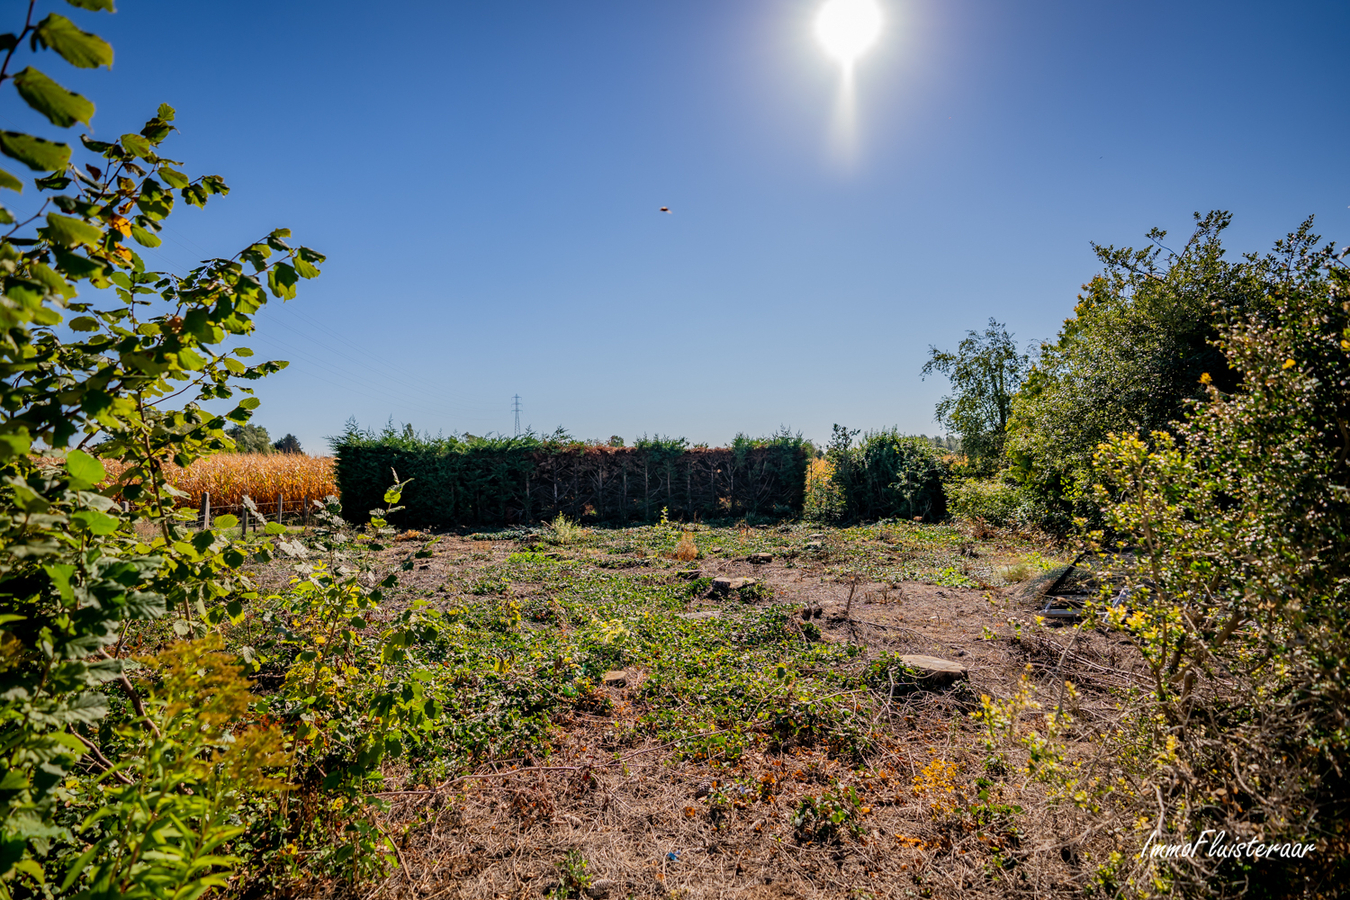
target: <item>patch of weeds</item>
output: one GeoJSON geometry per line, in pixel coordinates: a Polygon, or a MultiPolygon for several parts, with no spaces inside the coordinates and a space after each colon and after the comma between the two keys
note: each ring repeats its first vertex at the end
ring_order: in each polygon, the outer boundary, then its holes
{"type": "Polygon", "coordinates": [[[949,565],[938,572],[932,583],[943,586],[952,587],[978,588],[982,586],[980,582],[970,577],[968,573],[961,568],[949,565]]]}
{"type": "Polygon", "coordinates": [[[760,581],[756,581],[739,589],[737,593],[740,600],[745,603],[755,603],[767,600],[772,598],[774,593],[772,589],[766,584],[760,581]]]}
{"type": "Polygon", "coordinates": [[[593,879],[588,870],[587,861],[580,851],[569,851],[557,865],[558,883],[552,887],[546,895],[551,900],[573,900],[584,896],[586,888],[591,886],[593,879]]]}
{"type": "Polygon", "coordinates": [[[524,618],[534,623],[552,625],[556,626],[565,624],[567,620],[566,611],[557,601],[551,599],[532,597],[527,600],[521,611],[524,618]]]}
{"type": "Polygon", "coordinates": [[[556,565],[562,562],[557,556],[547,552],[533,551],[526,550],[513,553],[506,558],[506,563],[511,564],[556,565]]]}
{"type": "Polygon", "coordinates": [[[1031,565],[1024,562],[1020,562],[1010,565],[995,567],[994,576],[1003,584],[1013,584],[1022,582],[1030,578],[1034,571],[1031,565]]]}
{"type": "Polygon", "coordinates": [[[470,587],[470,593],[477,596],[492,595],[504,595],[510,592],[511,584],[502,576],[484,576],[476,580],[470,587]]]}
{"type": "Polygon", "coordinates": [[[686,592],[692,597],[697,597],[707,593],[711,587],[713,580],[711,577],[700,577],[692,580],[686,587],[686,592]]]}
{"type": "Polygon", "coordinates": [[[576,545],[582,542],[587,534],[587,530],[576,522],[571,519],[560,513],[549,525],[552,531],[551,541],[562,546],[576,545]]]}
{"type": "Polygon", "coordinates": [[[901,663],[899,654],[887,652],[882,654],[865,668],[861,677],[863,682],[873,689],[885,693],[894,698],[923,689],[923,673],[916,669],[901,663]]]}
{"type": "Polygon", "coordinates": [[[861,819],[869,809],[864,807],[856,791],[851,785],[840,790],[823,792],[819,797],[808,795],[802,798],[792,817],[794,836],[798,843],[805,844],[811,843],[833,845],[841,843],[846,836],[859,837],[862,832],[861,819]]]}

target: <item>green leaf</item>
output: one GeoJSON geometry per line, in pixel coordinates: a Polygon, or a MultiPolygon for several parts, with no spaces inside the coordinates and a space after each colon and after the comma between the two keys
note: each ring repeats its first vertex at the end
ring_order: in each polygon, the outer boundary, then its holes
{"type": "Polygon", "coordinates": [[[157,117],[167,122],[173,121],[175,117],[175,109],[171,106],[165,103],[161,103],[157,111],[157,117]]]}
{"type": "Polygon", "coordinates": [[[296,296],[295,285],[298,280],[296,269],[284,263],[278,263],[268,271],[268,284],[273,295],[283,299],[292,299],[296,296]]]}
{"type": "Polygon", "coordinates": [[[167,166],[162,166],[158,169],[158,173],[170,187],[177,189],[185,188],[190,183],[190,179],[184,174],[167,166]]]}
{"type": "Polygon", "coordinates": [[[135,241],[143,246],[150,248],[155,248],[161,246],[162,240],[157,236],[138,225],[131,224],[131,236],[135,241]]]}
{"type": "Polygon", "coordinates": [[[12,174],[0,168],[0,188],[5,188],[18,192],[22,192],[23,186],[23,182],[12,174]]]}
{"type": "Polygon", "coordinates": [[[85,692],[71,699],[61,711],[59,715],[64,724],[73,723],[89,723],[94,722],[104,717],[108,710],[106,698],[101,694],[90,692],[85,692]]]}
{"type": "Polygon", "coordinates": [[[212,523],[214,528],[228,529],[237,527],[239,523],[239,519],[232,514],[216,515],[212,523]]]}
{"type": "Polygon", "coordinates": [[[82,244],[89,245],[97,244],[101,239],[104,232],[98,227],[78,219],[52,213],[46,216],[48,226],[40,231],[54,243],[63,247],[74,247],[82,244]]]}
{"type": "Polygon", "coordinates": [[[121,136],[120,142],[128,151],[141,158],[149,160],[153,154],[152,148],[148,139],[140,135],[128,133],[121,136]]]}
{"type": "Polygon", "coordinates": [[[286,534],[287,532],[286,526],[276,522],[268,522],[264,530],[266,534],[275,535],[286,534]]]}
{"type": "Polygon", "coordinates": [[[157,117],[155,117],[146,123],[141,132],[152,144],[157,145],[163,141],[172,131],[172,126],[157,117]]]}
{"type": "Polygon", "coordinates": [[[68,164],[72,149],[67,145],[16,132],[0,131],[0,152],[23,163],[35,171],[63,171],[68,164]]]}
{"type": "Polygon", "coordinates": [[[82,68],[111,67],[113,60],[113,49],[107,42],[95,35],[83,31],[65,17],[51,13],[39,23],[36,30],[36,38],[45,46],[54,50],[72,65],[82,68]]]}
{"type": "Polygon", "coordinates": [[[320,270],[310,262],[298,256],[294,258],[294,267],[297,273],[303,278],[310,279],[320,276],[320,270]]]}
{"type": "Polygon", "coordinates": [[[15,221],[11,213],[5,207],[0,207],[0,224],[13,224],[15,221]]]}
{"type": "Polygon", "coordinates": [[[71,320],[68,324],[72,331],[79,332],[95,332],[99,330],[99,323],[95,318],[88,316],[80,316],[71,320]]]}
{"type": "Polygon", "coordinates": [[[72,480],[82,482],[84,486],[92,486],[104,480],[107,476],[105,468],[99,460],[78,449],[73,449],[66,455],[66,468],[72,480]]]}
{"type": "Polygon", "coordinates": [[[102,11],[115,12],[113,4],[113,0],[66,0],[67,3],[78,8],[95,11],[102,11]]]}
{"type": "Polygon", "coordinates": [[[38,70],[31,67],[27,67],[14,76],[15,87],[29,106],[40,112],[58,127],[69,127],[77,122],[88,124],[95,110],[94,104],[80,95],[69,91],[38,70]]]}
{"type": "Polygon", "coordinates": [[[94,510],[84,510],[71,515],[71,521],[95,535],[107,535],[113,533],[117,528],[119,522],[116,518],[94,510]]]}
{"type": "Polygon", "coordinates": [[[192,371],[198,371],[202,369],[206,366],[206,360],[199,354],[189,348],[182,348],[177,354],[179,361],[183,368],[192,371]]]}
{"type": "Polygon", "coordinates": [[[106,286],[104,275],[105,267],[100,263],[83,256],[61,250],[56,250],[55,255],[58,269],[68,278],[72,278],[78,280],[87,278],[95,282],[97,286],[106,286]]]}
{"type": "Polygon", "coordinates": [[[67,299],[72,299],[76,294],[75,289],[60,275],[43,263],[30,263],[29,268],[30,275],[37,281],[41,283],[51,291],[62,296],[67,299]]]}

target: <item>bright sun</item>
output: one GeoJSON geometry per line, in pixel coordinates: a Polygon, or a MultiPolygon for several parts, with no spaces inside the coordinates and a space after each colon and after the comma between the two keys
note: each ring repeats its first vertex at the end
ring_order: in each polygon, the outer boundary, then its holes
{"type": "Polygon", "coordinates": [[[827,53],[847,69],[875,42],[881,30],[882,14],[876,0],[827,0],[816,18],[816,33],[827,53]]]}

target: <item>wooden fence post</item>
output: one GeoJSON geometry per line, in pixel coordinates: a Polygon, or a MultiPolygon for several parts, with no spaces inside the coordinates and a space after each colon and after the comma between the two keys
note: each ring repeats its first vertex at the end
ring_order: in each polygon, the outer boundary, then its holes
{"type": "MultiPolygon", "coordinates": [[[[249,514],[247,505],[245,504],[241,506],[241,516],[240,520],[241,524],[241,537],[246,536],[248,532],[249,520],[249,514]]],[[[244,495],[244,499],[247,499],[247,495],[244,495]]]]}
{"type": "Polygon", "coordinates": [[[304,498],[304,518],[303,522],[304,528],[307,532],[310,520],[311,500],[310,496],[307,493],[304,498]]]}
{"type": "Polygon", "coordinates": [[[203,492],[200,505],[201,525],[201,530],[209,530],[211,527],[211,505],[209,492],[203,492]]]}
{"type": "Polygon", "coordinates": [[[277,504],[278,508],[277,515],[277,523],[284,525],[284,494],[278,494],[278,499],[277,504]]]}

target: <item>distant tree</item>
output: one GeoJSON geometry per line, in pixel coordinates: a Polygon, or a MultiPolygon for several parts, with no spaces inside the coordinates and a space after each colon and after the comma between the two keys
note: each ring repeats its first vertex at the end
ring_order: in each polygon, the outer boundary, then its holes
{"type": "Polygon", "coordinates": [[[609,439],[608,444],[612,447],[625,447],[625,439],[617,435],[612,435],[609,439]]]}
{"type": "Polygon", "coordinates": [[[293,434],[287,433],[284,437],[272,444],[273,451],[286,454],[303,454],[303,450],[299,441],[293,434]]]}
{"type": "Polygon", "coordinates": [[[232,439],[236,446],[236,452],[266,454],[272,451],[271,439],[265,427],[249,424],[242,424],[226,430],[226,435],[232,439]]]}
{"type": "Polygon", "coordinates": [[[990,318],[984,334],[969,331],[954,353],[939,350],[930,345],[930,358],[921,371],[923,378],[935,372],[948,376],[955,393],[940,399],[934,414],[938,422],[960,435],[962,447],[973,462],[992,469],[1002,455],[1013,396],[1021,385],[1030,364],[1028,355],[1018,351],[1015,341],[1004,325],[990,318]]]}

